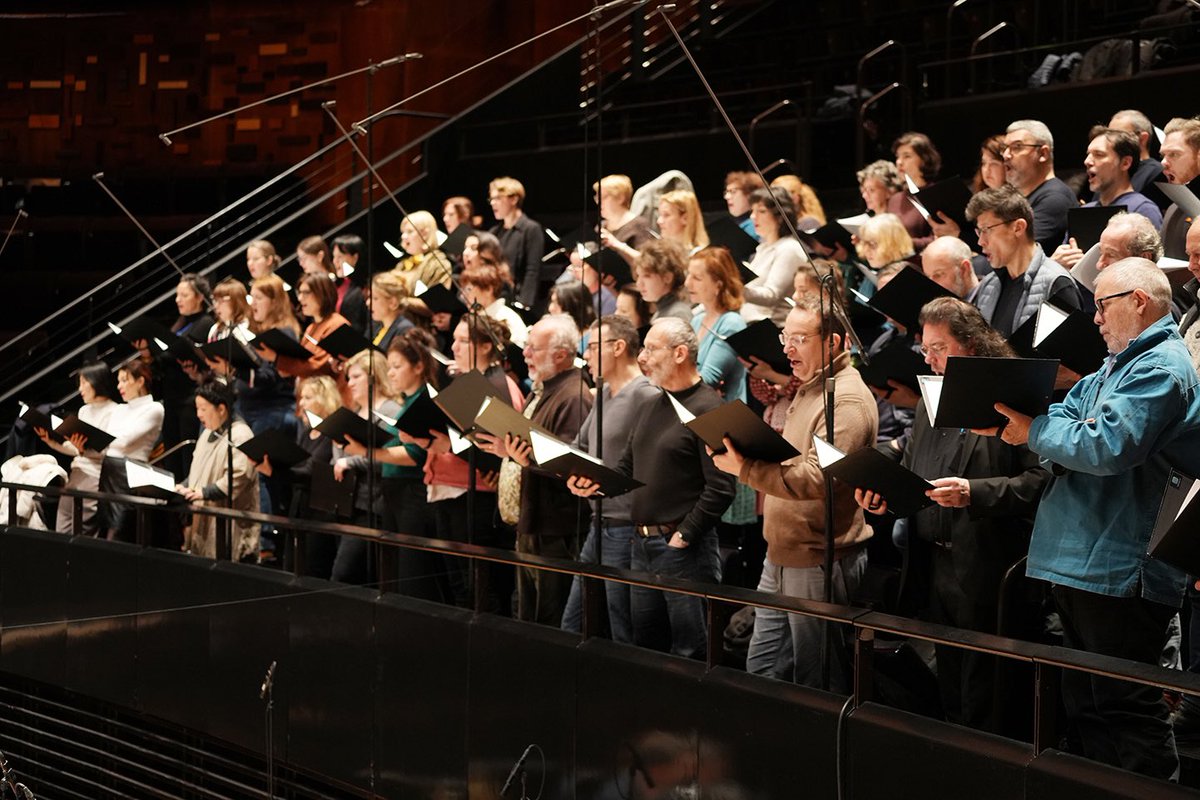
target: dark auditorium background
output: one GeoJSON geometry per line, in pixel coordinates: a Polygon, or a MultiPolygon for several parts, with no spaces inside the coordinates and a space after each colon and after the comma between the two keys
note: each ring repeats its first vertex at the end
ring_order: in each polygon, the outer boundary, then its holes
{"type": "MultiPolygon", "coordinates": [[[[355,588],[325,602],[317,582],[237,564],[187,563],[145,548],[6,530],[0,533],[0,748],[40,798],[264,798],[263,705],[257,684],[272,658],[281,662],[274,735],[280,798],[491,798],[528,742],[540,741],[545,761],[531,761],[530,798],[625,798],[643,753],[657,764],[709,770],[710,792],[669,796],[719,798],[1150,797],[1136,777],[1055,754],[1037,758],[1027,743],[942,725],[878,705],[863,710],[839,728],[842,698],[595,640],[355,588]],[[269,596],[284,598],[239,609],[221,604],[269,596]],[[174,616],[153,611],[193,603],[208,605],[174,616]]],[[[0,238],[24,210],[0,259],[0,343],[19,338],[19,346],[0,350],[0,434],[8,431],[19,399],[55,400],[66,383],[49,365],[139,303],[162,318],[173,317],[174,271],[91,177],[98,173],[158,242],[172,241],[183,268],[243,276],[245,244],[267,226],[285,259],[304,235],[372,234],[372,270],[390,269],[401,215],[343,144],[232,212],[216,213],[341,137],[324,104],[347,126],[415,92],[422,96],[371,126],[369,145],[383,180],[409,209],[439,210],[444,197],[467,195],[488,226],[488,179],[510,173],[525,183],[528,213],[557,231],[594,219],[591,183],[604,173],[627,173],[637,187],[670,168],[689,174],[705,211],[723,210],[723,178],[746,162],[696,74],[649,3],[622,6],[564,28],[426,93],[425,88],[586,12],[591,0],[217,0],[193,2],[11,0],[0,5],[0,238]],[[407,53],[421,57],[332,83],[160,139],[161,134],[265,97],[407,53]],[[40,321],[101,286],[52,325],[40,321]]],[[[755,158],[764,167],[782,159],[818,191],[831,218],[863,210],[854,174],[907,129],[928,132],[942,149],[945,176],[974,174],[981,141],[1015,119],[1042,119],[1054,132],[1060,176],[1081,170],[1090,128],[1119,108],[1139,108],[1157,123],[1195,114],[1200,38],[1186,0],[678,0],[670,14],[755,158]],[[1084,54],[1103,41],[1142,39],[1155,43],[1088,62],[1095,75],[1050,71],[1037,89],[1029,84],[1048,55],[1084,54]]]]}

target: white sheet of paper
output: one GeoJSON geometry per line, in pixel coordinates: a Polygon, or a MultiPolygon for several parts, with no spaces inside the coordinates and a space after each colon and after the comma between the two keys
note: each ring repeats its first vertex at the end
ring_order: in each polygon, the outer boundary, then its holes
{"type": "Polygon", "coordinates": [[[133,461],[126,461],[127,480],[130,488],[149,486],[164,489],[168,491],[175,491],[175,483],[172,476],[133,461]]]}
{"type": "Polygon", "coordinates": [[[1195,497],[1200,491],[1200,480],[1193,481],[1193,483],[1184,499],[1184,500],[1176,514],[1176,519],[1188,508],[1195,497]]]}
{"type": "Polygon", "coordinates": [[[323,421],[323,419],[311,411],[305,410],[305,414],[311,428],[317,428],[323,421]]]}
{"type": "Polygon", "coordinates": [[[383,242],[385,248],[392,257],[400,259],[405,257],[405,253],[387,241],[383,242]]]}
{"type": "Polygon", "coordinates": [[[1084,256],[1070,271],[1073,278],[1080,284],[1094,294],[1095,290],[1095,281],[1099,271],[1097,267],[1100,256],[1099,244],[1095,244],[1087,251],[1084,256]]]}
{"type": "Polygon", "coordinates": [[[819,465],[823,469],[828,467],[845,457],[845,454],[837,448],[815,435],[811,438],[817,455],[819,465]]]}
{"type": "Polygon", "coordinates": [[[870,214],[864,213],[845,218],[840,218],[835,221],[849,231],[852,235],[856,235],[861,227],[870,218],[870,214]]]}
{"type": "Polygon", "coordinates": [[[930,375],[922,375],[918,377],[921,394],[925,404],[931,426],[936,426],[937,411],[943,384],[944,376],[930,375]]]}
{"type": "Polygon", "coordinates": [[[1178,206],[1183,213],[1192,218],[1200,217],[1200,200],[1186,185],[1177,185],[1164,182],[1156,182],[1156,186],[1174,203],[1178,206]]]}
{"type": "Polygon", "coordinates": [[[1035,348],[1041,345],[1043,341],[1067,319],[1069,314],[1048,303],[1043,303],[1037,313],[1033,343],[1035,348]]]}
{"type": "Polygon", "coordinates": [[[695,415],[691,413],[688,409],[676,400],[669,392],[665,392],[667,398],[668,398],[681,422],[685,424],[695,419],[695,415]]]}

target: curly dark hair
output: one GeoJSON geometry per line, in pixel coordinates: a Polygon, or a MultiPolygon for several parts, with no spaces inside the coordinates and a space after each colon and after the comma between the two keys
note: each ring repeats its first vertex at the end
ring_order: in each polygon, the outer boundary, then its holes
{"type": "Polygon", "coordinates": [[[920,325],[933,324],[944,325],[953,339],[975,356],[1005,358],[1015,358],[1016,354],[1006,340],[986,322],[976,307],[957,298],[941,297],[929,302],[922,307],[919,318],[920,325]]]}

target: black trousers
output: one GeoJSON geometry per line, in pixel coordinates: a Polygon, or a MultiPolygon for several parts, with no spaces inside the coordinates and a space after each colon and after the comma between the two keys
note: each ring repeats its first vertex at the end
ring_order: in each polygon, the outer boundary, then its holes
{"type": "MultiPolygon", "coordinates": [[[[1069,723],[1077,734],[1085,757],[1160,779],[1168,779],[1178,774],[1179,762],[1172,729],[1168,721],[1168,709],[1160,689],[1064,669],[1061,689],[1069,723]]],[[[1156,665],[1168,637],[1168,625],[1176,609],[1138,597],[1113,597],[1055,585],[1054,594],[1062,622],[1065,645],[1076,649],[1156,665]]]]}

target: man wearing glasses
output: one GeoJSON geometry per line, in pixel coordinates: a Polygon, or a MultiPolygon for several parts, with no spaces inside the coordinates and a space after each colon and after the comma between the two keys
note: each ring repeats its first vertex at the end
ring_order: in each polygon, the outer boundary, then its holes
{"type": "Polygon", "coordinates": [[[1007,127],[1003,157],[1007,182],[1018,190],[1028,201],[1033,211],[1034,226],[1033,237],[1047,253],[1052,252],[1064,239],[1067,229],[1067,210],[1078,205],[1078,201],[1069,187],[1054,175],[1053,151],[1054,147],[1053,136],[1045,124],[1036,120],[1018,120],[1007,127]]]}
{"type": "Polygon", "coordinates": [[[1037,312],[1042,303],[1052,299],[1059,305],[1071,309],[1080,308],[1080,295],[1075,281],[1062,266],[1048,258],[1044,250],[1034,239],[1034,212],[1029,202],[1011,185],[993,189],[985,189],[973,196],[967,206],[966,217],[975,225],[980,247],[994,271],[982,279],[975,296],[975,303],[986,321],[1006,338],[1037,312]]]}
{"type": "MultiPolygon", "coordinates": [[[[788,410],[783,435],[800,453],[782,464],[744,458],[726,438],[726,452],[712,457],[717,467],[764,494],[763,533],[768,547],[758,591],[823,601],[827,579],[832,585],[832,602],[846,604],[854,598],[866,570],[866,543],[872,533],[854,499],[854,488],[839,482],[834,485],[834,568],[831,576],[825,575],[825,483],[812,440],[814,434],[826,439],[824,384],[830,374],[834,383],[834,435],[831,444],[847,454],[874,445],[879,425],[875,399],[850,361],[841,325],[832,317],[828,339],[822,336],[823,309],[818,299],[807,295],[788,313],[781,337],[783,349],[800,384],[788,410]]],[[[747,671],[811,686],[821,685],[824,624],[819,619],[757,607],[747,661],[747,671]]],[[[835,644],[831,656],[829,690],[846,694],[851,687],[846,648],[835,644]]],[[[839,630],[835,639],[841,639],[846,632],[839,630]]]]}
{"type": "MultiPolygon", "coordinates": [[[[996,408],[1009,419],[1000,436],[1006,443],[1025,445],[1051,467],[1053,476],[1037,512],[1027,566],[1028,576],[1052,582],[1067,647],[1156,665],[1168,637],[1168,624],[1182,603],[1187,577],[1182,571],[1147,556],[1149,538],[1172,465],[1196,475],[1200,417],[1200,380],[1170,314],[1171,287],[1163,271],[1147,259],[1129,258],[1111,265],[1096,278],[1096,322],[1111,354],[1099,371],[1084,378],[1044,415],[1031,418],[1000,404],[996,408]]],[[[1160,689],[1064,669],[1062,680],[1063,702],[1086,757],[1163,779],[1178,775],[1179,763],[1166,705],[1160,689]]]]}

